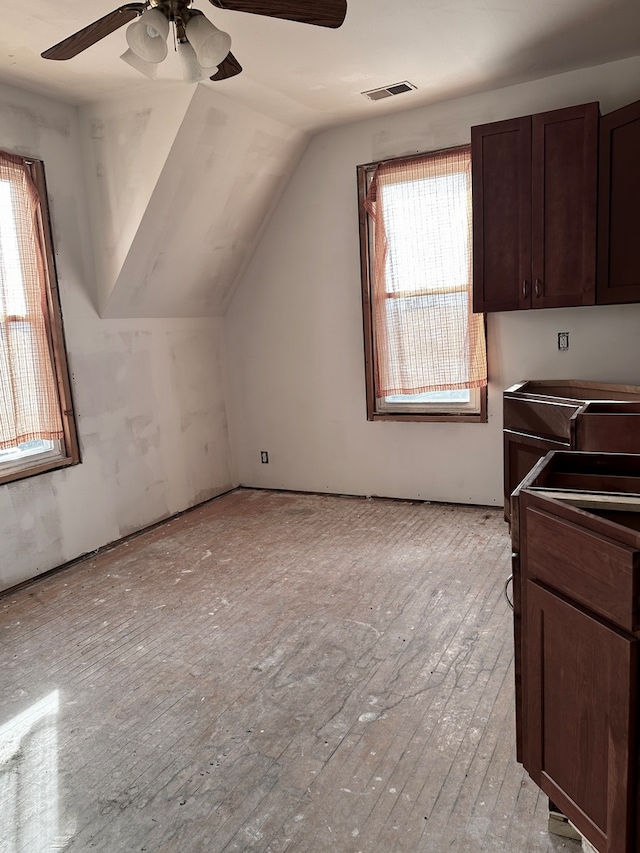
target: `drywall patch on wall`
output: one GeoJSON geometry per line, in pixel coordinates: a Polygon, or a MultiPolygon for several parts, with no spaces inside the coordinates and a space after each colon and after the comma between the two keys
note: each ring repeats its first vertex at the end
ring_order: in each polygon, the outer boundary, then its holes
{"type": "Polygon", "coordinates": [[[99,352],[91,348],[75,353],[74,370],[78,389],[77,406],[81,435],[86,427],[93,438],[93,449],[99,456],[102,483],[115,507],[119,535],[124,535],[168,515],[164,466],[160,445],[160,426],[152,365],[153,334],[150,330],[116,330],[104,334],[99,352]]]}
{"type": "Polygon", "coordinates": [[[32,563],[34,576],[51,568],[50,559],[55,560],[57,564],[64,562],[64,552],[59,515],[57,511],[57,496],[52,475],[48,474],[14,483],[11,490],[0,486],[0,540],[2,544],[0,551],[0,588],[19,583],[23,578],[20,563],[26,561],[32,563]],[[13,559],[15,554],[20,554],[20,562],[13,559]]]}
{"type": "Polygon", "coordinates": [[[116,116],[108,123],[102,120],[92,121],[90,125],[90,137],[94,145],[95,157],[95,169],[97,177],[110,179],[110,187],[118,186],[117,202],[133,198],[136,190],[136,155],[145,142],[145,135],[152,113],[151,108],[141,110],[135,111],[132,115],[116,116]]]}
{"type": "Polygon", "coordinates": [[[13,105],[11,108],[11,118],[20,122],[34,126],[38,128],[42,131],[49,131],[66,139],[70,137],[72,131],[71,122],[67,116],[52,116],[47,113],[31,109],[22,105],[13,105]]]}
{"type": "Polygon", "coordinates": [[[278,193],[279,184],[282,179],[282,158],[283,142],[282,137],[259,128],[249,135],[243,168],[232,185],[229,195],[226,201],[224,223],[228,234],[234,238],[249,242],[253,240],[264,224],[265,217],[278,193]],[[248,193],[258,188],[258,194],[252,205],[248,193]]]}
{"type": "Polygon", "coordinates": [[[215,325],[196,334],[175,339],[171,346],[171,379],[179,406],[180,446],[176,448],[184,470],[189,472],[188,489],[202,500],[210,498],[232,487],[233,477],[230,462],[232,454],[227,412],[225,367],[224,360],[222,326],[217,320],[215,325]],[[202,359],[202,352],[208,352],[208,358],[202,359]]]}
{"type": "Polygon", "coordinates": [[[84,459],[98,469],[104,499],[115,511],[117,538],[235,486],[226,411],[226,386],[220,321],[148,321],[103,321],[96,324],[103,330],[98,339],[86,331],[80,332],[73,360],[78,392],[77,406],[84,459]]]}
{"type": "Polygon", "coordinates": [[[44,135],[52,134],[62,140],[68,140],[72,132],[72,123],[68,115],[56,115],[49,111],[38,109],[3,98],[0,102],[0,112],[6,116],[7,125],[14,129],[8,135],[8,141],[3,141],[3,146],[21,154],[36,156],[34,152],[41,150],[41,142],[44,135]],[[11,143],[11,138],[15,139],[15,144],[11,143]]]}

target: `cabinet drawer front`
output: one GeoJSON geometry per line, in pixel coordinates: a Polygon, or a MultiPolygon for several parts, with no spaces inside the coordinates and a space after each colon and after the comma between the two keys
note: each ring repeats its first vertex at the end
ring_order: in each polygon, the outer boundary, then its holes
{"type": "Polygon", "coordinates": [[[576,426],[576,446],[578,450],[635,453],[640,453],[640,412],[627,414],[619,413],[597,413],[585,412],[578,416],[576,426]]]}
{"type": "Polygon", "coordinates": [[[630,547],[613,542],[582,527],[531,507],[526,507],[524,519],[521,519],[521,545],[526,558],[527,578],[543,582],[599,615],[630,632],[638,628],[638,602],[639,552],[630,547]]]}
{"type": "Polygon", "coordinates": [[[572,444],[572,416],[583,407],[584,403],[579,401],[573,402],[511,399],[504,397],[504,429],[530,434],[543,438],[557,439],[572,444]]]}

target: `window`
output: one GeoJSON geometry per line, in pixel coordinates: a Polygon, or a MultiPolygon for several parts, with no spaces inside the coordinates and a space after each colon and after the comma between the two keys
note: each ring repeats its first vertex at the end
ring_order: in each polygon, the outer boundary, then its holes
{"type": "Polygon", "coordinates": [[[486,350],[484,316],[472,314],[471,193],[470,146],[358,166],[362,284],[365,342],[365,359],[368,419],[486,421],[486,350]]]}
{"type": "Polygon", "coordinates": [[[78,462],[79,456],[72,406],[47,208],[43,163],[0,151],[0,483],[78,462]]]}

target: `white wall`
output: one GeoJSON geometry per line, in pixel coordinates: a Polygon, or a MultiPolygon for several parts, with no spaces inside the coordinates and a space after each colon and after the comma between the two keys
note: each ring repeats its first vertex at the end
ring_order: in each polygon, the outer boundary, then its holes
{"type": "Polygon", "coordinates": [[[95,310],[97,295],[90,244],[78,116],[76,109],[0,84],[0,147],[42,158],[46,165],[59,278],[83,461],[79,466],[0,486],[0,588],[9,587],[238,484],[491,504],[501,502],[501,392],[518,379],[565,377],[640,383],[640,306],[598,307],[493,315],[489,317],[490,419],[487,425],[368,423],[365,416],[355,166],[361,162],[468,142],[470,125],[589,100],[600,100],[604,113],[640,97],[640,58],[578,72],[328,131],[313,138],[271,219],[225,319],[100,320],[95,310]],[[227,341],[234,406],[233,425],[229,426],[224,336],[227,341]],[[569,353],[556,351],[556,332],[571,332],[569,353]],[[259,450],[269,450],[270,465],[260,465],[259,450]]]}
{"type": "Polygon", "coordinates": [[[59,282],[83,463],[77,466],[0,486],[0,588],[9,587],[228,489],[238,484],[228,426],[222,319],[143,320],[100,320],[94,308],[95,296],[77,110],[8,86],[0,86],[0,147],[39,158],[45,162],[59,282]]]}
{"type": "Polygon", "coordinates": [[[312,140],[277,209],[231,304],[226,325],[240,480],[244,485],[499,505],[502,500],[502,390],[525,378],[576,378],[640,384],[640,305],[503,313],[488,317],[489,377],[489,421],[487,425],[367,422],[365,405],[356,182],[356,164],[469,142],[472,125],[599,99],[603,114],[640,97],[640,59],[631,59],[326,131],[312,140]],[[570,351],[557,352],[557,331],[570,331],[570,351]],[[269,451],[269,465],[260,464],[260,449],[269,451]]]}

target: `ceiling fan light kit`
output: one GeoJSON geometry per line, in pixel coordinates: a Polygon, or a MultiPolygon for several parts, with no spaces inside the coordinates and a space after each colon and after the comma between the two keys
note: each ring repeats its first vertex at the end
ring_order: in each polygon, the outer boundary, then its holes
{"type": "Polygon", "coordinates": [[[187,41],[179,41],[177,45],[177,52],[181,63],[184,81],[190,83],[196,83],[208,77],[209,72],[204,70],[198,61],[196,53],[192,45],[187,41]]]}
{"type": "Polygon", "coordinates": [[[142,59],[130,48],[120,56],[120,59],[127,63],[133,68],[151,79],[157,79],[157,63],[149,62],[142,59]]]}
{"type": "MultiPolygon", "coordinates": [[[[154,80],[157,74],[157,65],[165,59],[168,53],[167,40],[172,23],[174,26],[176,47],[183,69],[183,79],[188,82],[196,82],[209,76],[211,80],[218,81],[235,76],[242,71],[242,67],[230,51],[231,37],[211,23],[202,12],[191,7],[192,0],[147,0],[147,2],[129,2],[41,53],[42,59],[69,60],[127,23],[126,38],[129,48],[120,58],[129,65],[154,80]]],[[[220,9],[254,14],[336,29],[341,26],[346,16],[347,0],[210,0],[211,4],[220,9]]]]}
{"type": "MultiPolygon", "coordinates": [[[[217,71],[219,65],[230,52],[231,40],[229,34],[218,29],[200,12],[185,8],[182,12],[179,20],[174,20],[176,31],[176,47],[183,71],[184,82],[197,82],[206,78],[212,70],[217,71]]],[[[131,66],[152,79],[157,76],[155,66],[166,58],[168,51],[167,43],[170,27],[170,20],[160,8],[155,7],[147,10],[126,29],[126,37],[129,49],[121,58],[131,66]]]]}
{"type": "Polygon", "coordinates": [[[202,14],[193,14],[188,21],[185,28],[187,41],[193,47],[200,67],[208,69],[217,68],[229,53],[231,46],[231,38],[229,34],[220,30],[202,14]]]}
{"type": "Polygon", "coordinates": [[[141,59],[147,62],[158,63],[166,58],[168,50],[166,41],[169,33],[169,21],[158,8],[153,8],[144,12],[138,20],[129,25],[126,31],[126,39],[130,49],[141,59]]]}

